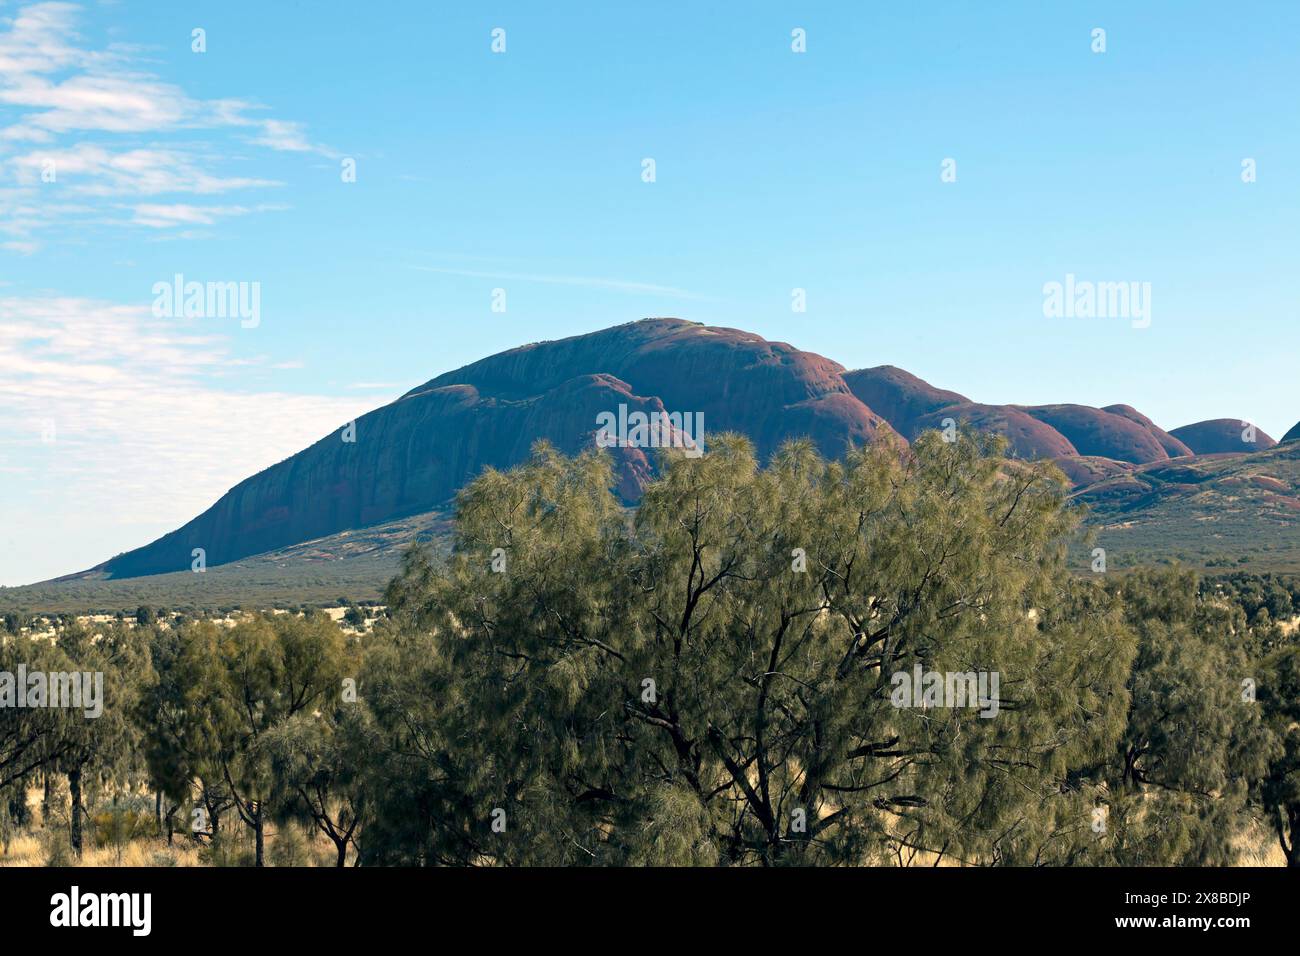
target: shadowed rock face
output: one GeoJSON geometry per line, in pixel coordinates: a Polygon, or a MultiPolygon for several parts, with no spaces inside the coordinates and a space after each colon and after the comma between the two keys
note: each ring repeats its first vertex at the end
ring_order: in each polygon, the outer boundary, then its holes
{"type": "Polygon", "coordinates": [[[1278,443],[1261,430],[1256,429],[1255,443],[1246,442],[1243,433],[1247,430],[1241,418],[1209,420],[1184,426],[1172,430],[1170,434],[1184,443],[1197,455],[1233,453],[1246,453],[1265,450],[1274,446],[1278,443]]]}
{"type": "Polygon", "coordinates": [[[1014,406],[999,406],[976,403],[959,393],[938,388],[906,371],[892,366],[879,367],[845,372],[842,377],[856,396],[880,414],[911,442],[927,429],[944,429],[946,419],[986,432],[994,432],[1006,436],[1010,442],[1009,453],[1025,459],[1052,458],[1078,454],[1072,444],[1051,426],[1035,420],[1014,406]]]}
{"type": "Polygon", "coordinates": [[[854,395],[874,411],[883,416],[893,427],[910,440],[919,434],[918,421],[929,413],[953,406],[970,404],[970,399],[958,393],[938,388],[902,369],[886,365],[873,368],[846,372],[841,376],[854,395]]]}
{"type": "Polygon", "coordinates": [[[1064,404],[1024,407],[1023,411],[1034,418],[1051,426],[1067,438],[1080,455],[1106,458],[1137,464],[1169,458],[1169,454],[1148,428],[1126,417],[1088,406],[1064,404]]]}
{"type": "Polygon", "coordinates": [[[739,330],[705,326],[677,319],[649,319],[591,334],[509,350],[441,376],[412,391],[411,395],[452,383],[474,385],[482,394],[516,400],[552,387],[575,374],[610,374],[627,383],[636,394],[657,396],[669,412],[702,412],[706,432],[739,431],[752,440],[764,458],[790,436],[810,436],[824,455],[840,456],[851,446],[871,441],[882,426],[889,427],[884,418],[853,396],[841,376],[844,367],[828,359],[739,330]]]}
{"type": "Polygon", "coordinates": [[[1077,450],[1067,438],[1049,425],[1037,420],[1016,407],[965,403],[937,410],[921,417],[915,421],[916,435],[927,429],[943,429],[945,420],[950,418],[956,423],[969,425],[979,431],[997,433],[1006,436],[1010,442],[1009,453],[1017,457],[1026,459],[1053,458],[1078,455],[1077,450]]]}
{"type": "MultiPolygon", "coordinates": [[[[343,429],[239,484],[199,517],[150,545],[110,560],[100,570],[115,578],[189,569],[193,548],[203,548],[211,566],[337,532],[423,512],[444,504],[487,466],[505,468],[524,460],[535,440],[546,439],[568,454],[594,444],[598,415],[627,404],[629,412],[702,413],[706,449],[709,434],[733,429],[749,436],[764,457],[788,438],[809,436],[824,455],[834,456],[872,440],[887,423],[851,394],[833,361],[737,330],[706,327],[679,320],[656,318],[587,335],[510,350],[435,379],[356,421],[356,442],[345,442],[343,429]]],[[[615,448],[619,492],[625,501],[635,500],[652,474],[652,454],[638,448],[615,448]]]]}
{"type": "Polygon", "coordinates": [[[1287,443],[1295,441],[1300,441],[1300,422],[1299,422],[1289,430],[1278,443],[1287,443]]]}
{"type": "Polygon", "coordinates": [[[1185,456],[1193,454],[1192,450],[1184,443],[1167,432],[1157,426],[1147,417],[1139,412],[1131,406],[1122,404],[1117,404],[1104,407],[1102,411],[1121,416],[1130,420],[1147,430],[1156,440],[1171,458],[1185,456]]]}

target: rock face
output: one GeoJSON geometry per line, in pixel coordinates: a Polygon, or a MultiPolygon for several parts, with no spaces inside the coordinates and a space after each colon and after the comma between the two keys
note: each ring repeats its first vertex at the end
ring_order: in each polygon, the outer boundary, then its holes
{"type": "Polygon", "coordinates": [[[958,393],[938,388],[902,369],[886,365],[873,368],[844,372],[842,378],[854,395],[866,405],[884,417],[893,427],[910,440],[923,429],[932,425],[920,425],[920,420],[931,413],[953,406],[970,404],[970,399],[958,393]]]}
{"type": "Polygon", "coordinates": [[[1169,433],[1185,444],[1197,455],[1233,453],[1245,453],[1266,450],[1276,445],[1276,441],[1260,430],[1256,429],[1254,444],[1246,441],[1244,419],[1227,418],[1204,421],[1174,429],[1169,433]]]}
{"type": "Polygon", "coordinates": [[[979,431],[994,432],[1006,436],[1010,442],[1009,453],[1024,459],[1052,458],[1077,455],[1078,451],[1066,437],[1049,425],[1039,421],[1014,406],[985,405],[970,402],[944,408],[921,417],[916,423],[917,432],[932,428],[943,428],[945,419],[951,418],[956,423],[969,425],[979,431]]]}
{"type": "MultiPolygon", "coordinates": [[[[204,548],[207,563],[212,566],[326,535],[426,511],[447,503],[459,488],[489,466],[505,468],[524,460],[535,440],[545,439],[569,454],[594,444],[598,415],[626,405],[629,412],[702,413],[705,436],[730,429],[747,434],[765,456],[787,438],[810,436],[824,455],[840,456],[851,446],[871,442],[888,424],[853,395],[840,376],[843,367],[827,359],[738,330],[707,327],[675,319],[652,319],[555,342],[535,344],[508,351],[439,377],[357,420],[355,442],[344,441],[344,431],[334,432],[298,454],[240,483],[196,519],[148,546],[112,559],[99,569],[114,578],[189,569],[194,548],[204,548]]],[[[634,501],[652,472],[652,454],[640,448],[617,448],[619,494],[634,501]]]]}
{"type": "Polygon", "coordinates": [[[887,365],[843,373],[843,379],[857,397],[887,419],[891,425],[910,441],[928,429],[943,429],[947,419],[976,429],[1005,435],[1010,443],[1009,453],[1027,459],[1076,455],[1077,451],[1068,439],[1050,426],[1037,421],[1016,407],[987,405],[974,402],[960,393],[938,388],[902,369],[887,365]]]}
{"type": "Polygon", "coordinates": [[[1287,443],[1295,441],[1300,441],[1300,422],[1299,422],[1289,430],[1278,443],[1287,443]]]}
{"type": "Polygon", "coordinates": [[[637,394],[657,396],[669,412],[703,413],[706,432],[740,431],[749,437],[764,457],[790,436],[808,435],[824,454],[839,456],[851,445],[872,441],[880,427],[890,428],[884,418],[855,397],[841,376],[844,367],[828,359],[739,330],[706,326],[677,319],[649,319],[591,334],[518,348],[490,357],[434,379],[409,393],[407,398],[449,384],[470,385],[501,401],[519,401],[553,388],[575,375],[606,373],[628,384],[637,394]]]}
{"type": "Polygon", "coordinates": [[[1184,443],[1167,432],[1157,426],[1147,417],[1139,412],[1131,406],[1122,404],[1117,404],[1104,407],[1102,411],[1121,416],[1141,426],[1151,434],[1171,458],[1181,457],[1193,454],[1192,450],[1184,443]]]}
{"type": "MultiPolygon", "coordinates": [[[[789,438],[807,437],[829,458],[893,432],[904,445],[927,429],[943,429],[948,420],[1007,436],[1014,456],[1055,460],[1077,486],[1090,485],[1114,497],[1145,486],[1132,470],[1175,457],[1270,448],[1274,440],[1260,433],[1256,447],[1243,447],[1239,421],[1229,418],[1165,432],[1127,404],[1100,409],[1077,405],[1018,406],[981,404],[889,365],[849,372],[829,359],[742,331],[661,317],[570,338],[512,349],[433,379],[356,421],[354,442],[346,428],[329,434],[310,447],[237,485],[200,516],[148,546],[116,557],[90,572],[99,577],[129,577],[190,569],[194,548],[203,548],[209,567],[447,506],[459,489],[488,467],[507,468],[525,459],[533,443],[543,438],[570,455],[595,444],[601,415],[668,413],[692,422],[701,415],[705,448],[711,434],[732,430],[748,436],[764,458],[789,438]]],[[[634,503],[655,471],[655,453],[632,440],[612,449],[619,496],[634,503]]],[[[1287,437],[1300,438],[1300,424],[1287,437]]]]}
{"type": "Polygon", "coordinates": [[[1022,409],[1030,416],[1053,427],[1068,439],[1080,455],[1100,457],[1137,464],[1168,458],[1168,454],[1153,434],[1144,426],[1126,417],[1088,406],[1064,404],[1028,407],[1022,409]]]}

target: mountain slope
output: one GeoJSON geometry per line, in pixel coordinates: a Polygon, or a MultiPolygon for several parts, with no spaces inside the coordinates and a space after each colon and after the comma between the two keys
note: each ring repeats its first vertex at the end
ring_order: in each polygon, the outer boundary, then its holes
{"type": "Polygon", "coordinates": [[[938,388],[902,369],[889,365],[844,372],[842,378],[856,397],[883,417],[898,431],[910,440],[923,429],[917,426],[920,419],[930,413],[953,406],[970,404],[970,399],[958,393],[938,388]]]}
{"type": "MultiPolygon", "coordinates": [[[[516,348],[439,377],[357,420],[353,442],[346,427],[286,460],[240,483],[200,516],[150,545],[114,558],[95,570],[109,577],[127,577],[190,569],[193,550],[202,547],[209,567],[346,530],[432,510],[446,504],[460,488],[487,467],[505,468],[524,459],[535,440],[546,439],[569,454],[593,444],[598,415],[626,405],[630,411],[702,413],[706,433],[735,429],[749,435],[764,456],[789,437],[810,436],[823,454],[838,456],[854,445],[870,442],[887,423],[853,395],[840,377],[842,367],[827,359],[738,330],[706,327],[676,319],[651,319],[567,339],[516,348]]],[[[619,490],[626,500],[634,500],[650,474],[652,460],[641,448],[618,448],[619,490]]]]}
{"type": "MultiPolygon", "coordinates": [[[[1112,508],[1126,502],[1138,511],[1163,501],[1180,482],[1151,466],[1199,462],[1206,450],[1245,453],[1236,419],[1223,419],[1165,432],[1131,406],[984,405],[890,365],[850,371],[829,359],[743,331],[660,317],[504,352],[440,375],[278,464],[239,483],[202,514],[168,535],[73,578],[113,579],[190,570],[194,550],[202,548],[209,568],[446,508],[458,490],[488,467],[505,468],[524,460],[534,442],[543,438],[568,454],[594,445],[600,415],[637,412],[701,415],[704,435],[733,430],[749,437],[764,458],[789,438],[809,437],[828,458],[892,432],[904,444],[926,430],[958,423],[1008,436],[1011,455],[1055,460],[1089,500],[1112,508]]],[[[628,439],[612,449],[618,493],[626,504],[635,502],[655,468],[655,452],[628,439]]],[[[1260,433],[1261,448],[1274,443],[1260,433]]]]}

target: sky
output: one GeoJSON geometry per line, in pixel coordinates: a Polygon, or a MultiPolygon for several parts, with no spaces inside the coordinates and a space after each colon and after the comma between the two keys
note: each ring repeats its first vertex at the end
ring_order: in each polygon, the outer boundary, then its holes
{"type": "Polygon", "coordinates": [[[1300,218],[1300,4],[1163,2],[702,3],[144,2],[25,3],[0,1],[0,585],[19,585],[85,569],[181,525],[242,479],[431,377],[507,348],[660,315],[746,329],[858,368],[891,363],[983,403],[1130,403],[1167,429],[1208,418],[1242,418],[1278,438],[1299,419],[1297,229],[1300,218]],[[1083,283],[1136,282],[1147,316],[1047,315],[1044,286],[1070,276],[1083,283]],[[259,299],[256,317],[166,315],[155,287],[182,280],[234,284],[259,299]]]}

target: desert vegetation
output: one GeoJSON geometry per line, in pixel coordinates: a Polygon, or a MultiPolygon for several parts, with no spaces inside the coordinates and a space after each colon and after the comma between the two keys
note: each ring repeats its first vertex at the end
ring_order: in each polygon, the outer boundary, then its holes
{"type": "Polygon", "coordinates": [[[597,450],[570,458],[540,444],[527,462],[507,472],[488,470],[459,493],[450,557],[412,548],[378,609],[353,606],[339,622],[318,611],[238,612],[225,622],[200,615],[53,620],[49,635],[14,617],[0,640],[0,672],[102,673],[103,714],[40,706],[0,708],[0,862],[43,864],[123,862],[151,865],[1159,865],[1300,863],[1300,650],[1291,622],[1298,591],[1286,578],[1204,578],[1178,567],[1081,576],[1067,557],[1082,518],[1055,468],[1007,458],[1001,440],[965,432],[952,442],[931,431],[905,449],[885,438],[835,461],[806,442],[787,443],[762,466],[744,438],[716,435],[700,459],[666,453],[634,512],[619,503],[611,456],[597,450]],[[899,706],[895,676],[915,672],[998,675],[996,712],[944,702],[899,706]]]}

